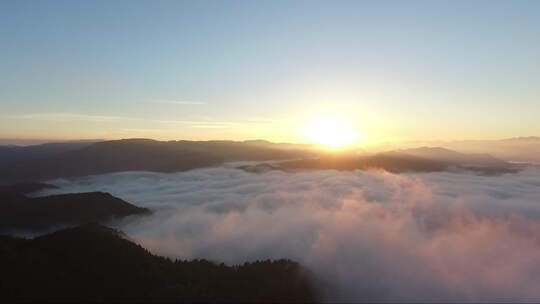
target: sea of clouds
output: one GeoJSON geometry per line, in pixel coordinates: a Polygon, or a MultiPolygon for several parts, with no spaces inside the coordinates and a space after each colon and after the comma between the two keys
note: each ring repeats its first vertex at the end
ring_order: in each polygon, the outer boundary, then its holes
{"type": "Polygon", "coordinates": [[[95,191],[105,191],[139,206],[148,207],[155,211],[154,215],[124,220],[116,224],[133,239],[156,254],[182,258],[205,258],[233,264],[258,259],[290,258],[301,263],[315,275],[325,300],[354,302],[363,301],[540,301],[540,168],[533,166],[519,173],[495,176],[449,173],[393,174],[381,171],[306,171],[291,173],[275,171],[259,174],[245,172],[228,165],[223,167],[202,169],[176,173],[127,172],[51,181],[61,189],[49,190],[41,194],[95,191]]]}

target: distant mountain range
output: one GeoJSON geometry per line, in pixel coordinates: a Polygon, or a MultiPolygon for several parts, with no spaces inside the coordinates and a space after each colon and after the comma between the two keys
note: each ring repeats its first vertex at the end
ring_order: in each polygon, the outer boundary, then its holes
{"type": "Polygon", "coordinates": [[[434,147],[422,147],[420,148],[400,150],[379,153],[371,155],[364,155],[358,156],[347,154],[337,154],[308,159],[296,160],[270,164],[265,163],[251,166],[240,166],[239,168],[246,171],[258,173],[274,170],[324,169],[348,170],[363,169],[382,169],[393,173],[414,172],[466,171],[471,171],[485,175],[490,175],[508,173],[515,173],[521,168],[517,165],[509,163],[486,154],[466,154],[442,148],[434,147]]]}
{"type": "Polygon", "coordinates": [[[414,157],[426,159],[439,162],[450,165],[466,167],[496,167],[503,168],[511,166],[508,162],[496,158],[487,153],[461,153],[451,150],[439,147],[422,147],[418,148],[406,149],[380,153],[377,155],[391,157],[392,156],[397,158],[402,157],[414,157]]]}
{"type": "Polygon", "coordinates": [[[0,184],[6,184],[27,181],[40,181],[64,177],[73,177],[122,171],[133,171],[138,170],[164,172],[172,172],[219,165],[227,161],[263,160],[280,159],[291,159],[313,155],[313,151],[303,146],[293,148],[278,144],[261,141],[236,142],[232,141],[158,141],[147,139],[126,139],[93,143],[83,142],[56,144],[50,144],[22,147],[0,147],[0,184]]]}
{"type": "Polygon", "coordinates": [[[96,224],[89,224],[62,230],[30,240],[0,235],[0,303],[25,302],[150,302],[213,303],[217,302],[238,303],[252,303],[256,302],[275,303],[303,303],[317,301],[312,279],[308,272],[297,263],[289,260],[247,262],[241,265],[229,266],[204,260],[172,260],[152,254],[140,246],[130,241],[121,232],[96,224]]]}
{"type": "MultiPolygon", "coordinates": [[[[28,181],[32,182],[124,171],[140,171],[173,172],[220,165],[225,162],[234,161],[296,160],[281,164],[280,169],[293,169],[310,168],[347,170],[352,169],[380,168],[393,172],[428,172],[455,169],[466,169],[485,174],[515,172],[518,168],[510,164],[508,160],[522,161],[540,159],[540,137],[528,137],[493,141],[444,142],[446,146],[393,150],[383,150],[375,154],[340,153],[326,153],[316,149],[317,145],[301,145],[269,142],[262,140],[242,141],[159,141],[147,139],[131,139],[95,142],[84,141],[80,142],[54,143],[23,147],[9,146],[0,146],[0,185],[28,181]],[[451,151],[447,145],[458,147],[451,151]]],[[[241,168],[248,171],[264,171],[269,168],[247,167],[241,168]]]]}
{"type": "Polygon", "coordinates": [[[0,146],[0,168],[4,167],[15,162],[29,160],[46,158],[62,153],[77,150],[96,143],[91,141],[72,141],[74,142],[49,143],[27,146],[18,146],[12,145],[0,146]]]}
{"type": "Polygon", "coordinates": [[[395,143],[389,142],[372,147],[372,151],[381,152],[401,148],[411,148],[425,145],[442,147],[464,153],[487,153],[495,157],[508,161],[533,162],[540,163],[540,137],[532,136],[527,137],[520,137],[497,140],[472,140],[450,141],[412,141],[395,143]]]}

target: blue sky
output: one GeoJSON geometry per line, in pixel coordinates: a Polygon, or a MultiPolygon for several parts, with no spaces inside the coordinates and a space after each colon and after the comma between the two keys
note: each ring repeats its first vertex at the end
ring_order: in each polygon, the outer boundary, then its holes
{"type": "Polygon", "coordinates": [[[333,118],[346,121],[359,133],[373,139],[452,139],[495,138],[540,135],[540,1],[0,1],[0,138],[103,138],[148,137],[164,139],[243,139],[264,138],[280,141],[303,141],[297,127],[311,120],[333,118]]]}

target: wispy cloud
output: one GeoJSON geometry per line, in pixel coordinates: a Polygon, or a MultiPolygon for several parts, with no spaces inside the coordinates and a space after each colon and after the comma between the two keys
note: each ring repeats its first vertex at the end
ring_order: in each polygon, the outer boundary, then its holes
{"type": "Polygon", "coordinates": [[[81,121],[104,122],[110,121],[131,120],[136,120],[133,118],[118,116],[100,115],[84,114],[64,112],[52,112],[48,113],[34,113],[15,115],[11,115],[10,118],[23,119],[39,120],[60,121],[81,121]]]}
{"type": "Polygon", "coordinates": [[[174,125],[190,125],[195,126],[199,125],[212,126],[226,126],[228,127],[242,125],[242,123],[241,122],[229,121],[225,121],[205,120],[159,120],[160,123],[174,125]]]}
{"type": "Polygon", "coordinates": [[[179,127],[180,126],[191,128],[209,128],[220,129],[243,126],[264,123],[271,123],[271,120],[260,118],[248,118],[231,121],[224,120],[200,119],[177,120],[159,119],[152,119],[137,117],[133,117],[110,115],[100,115],[76,113],[64,112],[46,112],[42,113],[31,113],[5,116],[7,117],[17,119],[50,121],[63,122],[74,122],[78,121],[97,122],[138,122],[151,123],[155,124],[179,127]]]}
{"type": "Polygon", "coordinates": [[[276,120],[258,116],[253,116],[255,117],[249,117],[242,120],[242,122],[250,123],[265,124],[273,123],[277,122],[276,120]]]}
{"type": "Polygon", "coordinates": [[[153,100],[154,103],[170,104],[177,105],[205,105],[208,103],[200,101],[182,100],[153,100]]]}
{"type": "Polygon", "coordinates": [[[194,124],[190,126],[190,128],[194,128],[209,129],[225,129],[231,127],[228,125],[222,125],[204,124],[194,124]]]}

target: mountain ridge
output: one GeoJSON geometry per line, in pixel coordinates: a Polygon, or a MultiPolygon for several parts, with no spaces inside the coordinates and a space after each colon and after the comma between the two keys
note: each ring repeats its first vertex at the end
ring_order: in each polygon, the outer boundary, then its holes
{"type": "Polygon", "coordinates": [[[94,143],[80,148],[38,158],[19,160],[4,160],[4,165],[0,169],[0,184],[5,184],[26,181],[43,181],[56,178],[74,177],[124,171],[140,171],[173,172],[220,165],[227,161],[285,159],[291,159],[310,154],[306,149],[290,150],[261,146],[248,143],[229,141],[159,141],[148,139],[123,139],[125,140],[106,141],[94,143]]]}
{"type": "Polygon", "coordinates": [[[347,154],[331,154],[316,158],[288,161],[272,164],[260,164],[252,166],[242,166],[237,167],[248,172],[261,173],[271,170],[325,169],[348,170],[361,169],[359,170],[382,169],[394,173],[419,172],[430,172],[453,171],[459,170],[464,171],[470,171],[484,175],[493,175],[518,172],[520,168],[517,166],[496,158],[488,154],[466,154],[439,147],[420,147],[420,148],[396,150],[378,153],[370,155],[363,155],[359,156],[347,154]]]}
{"type": "Polygon", "coordinates": [[[45,231],[59,227],[78,225],[90,222],[100,222],[105,223],[112,219],[116,219],[132,215],[143,215],[152,213],[149,209],[138,207],[104,192],[93,192],[62,194],[30,198],[22,194],[13,192],[4,192],[0,194],[0,232],[8,233],[11,231],[45,231]]]}
{"type": "Polygon", "coordinates": [[[239,265],[230,266],[205,260],[173,260],[155,255],[139,245],[131,241],[120,231],[92,223],[58,231],[29,240],[0,235],[0,268],[2,272],[0,279],[0,300],[7,302],[49,301],[58,302],[147,302],[250,302],[315,302],[316,295],[311,275],[297,263],[290,260],[270,260],[249,262],[239,265]]]}

